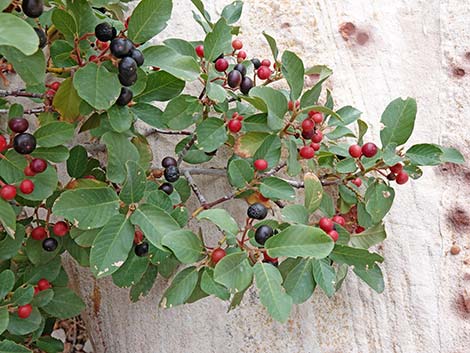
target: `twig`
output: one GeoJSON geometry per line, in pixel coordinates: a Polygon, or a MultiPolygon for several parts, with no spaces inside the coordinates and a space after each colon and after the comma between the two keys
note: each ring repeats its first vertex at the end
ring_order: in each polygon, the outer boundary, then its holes
{"type": "Polygon", "coordinates": [[[208,168],[200,168],[188,167],[190,168],[185,168],[181,169],[183,173],[188,172],[193,175],[210,175],[221,176],[225,176],[227,172],[226,169],[208,168]]]}
{"type": "Polygon", "coordinates": [[[183,131],[167,130],[155,128],[154,129],[144,134],[145,137],[148,137],[154,134],[158,134],[177,135],[186,135],[190,136],[192,133],[189,131],[183,131]]]}
{"type": "Polygon", "coordinates": [[[178,166],[182,163],[183,159],[187,153],[189,151],[196,141],[197,137],[195,133],[193,133],[191,138],[186,144],[183,149],[179,154],[178,160],[177,163],[178,166]]]}
{"type": "Polygon", "coordinates": [[[261,177],[267,177],[271,176],[275,174],[282,169],[287,165],[287,162],[285,161],[281,163],[280,164],[273,168],[269,171],[260,176],[261,177]]]}
{"type": "Polygon", "coordinates": [[[0,97],[9,97],[7,96],[20,97],[39,98],[43,98],[44,96],[44,94],[43,94],[28,92],[22,90],[12,91],[4,90],[0,90],[0,97]]]}
{"type": "Polygon", "coordinates": [[[203,206],[207,204],[207,202],[205,198],[202,194],[198,187],[194,181],[190,173],[186,170],[184,170],[183,173],[189,184],[191,188],[197,197],[202,207],[203,206]]]}
{"type": "MultiPolygon", "coordinates": [[[[45,107],[41,108],[36,108],[24,111],[24,114],[37,114],[41,113],[46,112],[46,111],[45,107]]],[[[8,114],[9,112],[9,110],[7,109],[0,109],[0,114],[8,114]]]]}

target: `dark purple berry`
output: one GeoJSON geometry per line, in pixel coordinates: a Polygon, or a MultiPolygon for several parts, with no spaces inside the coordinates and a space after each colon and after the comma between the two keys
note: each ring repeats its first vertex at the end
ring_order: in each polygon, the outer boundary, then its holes
{"type": "Polygon", "coordinates": [[[48,252],[51,252],[57,249],[58,245],[58,243],[56,239],[52,238],[47,238],[43,241],[42,245],[43,249],[48,252]]]}
{"type": "Polygon", "coordinates": [[[119,38],[115,38],[111,41],[110,48],[111,52],[114,56],[118,58],[122,58],[128,56],[133,48],[133,45],[131,41],[127,39],[119,38]]]}
{"type": "Polygon", "coordinates": [[[122,86],[120,95],[115,103],[120,106],[125,106],[131,101],[133,97],[133,93],[129,88],[123,87],[122,86]]]}
{"type": "Polygon", "coordinates": [[[243,94],[247,95],[253,86],[253,81],[248,77],[244,77],[240,85],[240,90],[243,94]]]}
{"type": "Polygon", "coordinates": [[[166,168],[164,172],[164,176],[167,182],[175,182],[179,179],[180,175],[179,170],[176,166],[170,166],[166,168]]]}
{"type": "Polygon", "coordinates": [[[135,73],[131,75],[123,75],[119,74],[118,76],[119,80],[122,85],[127,87],[132,86],[136,82],[138,78],[137,73],[135,73]]]}
{"type": "Polygon", "coordinates": [[[159,188],[159,190],[161,190],[167,194],[167,195],[171,195],[174,189],[173,185],[169,183],[163,183],[159,188]]]}
{"type": "Polygon", "coordinates": [[[107,42],[115,38],[117,34],[117,32],[115,28],[110,24],[106,22],[105,22],[98,24],[95,28],[95,35],[97,39],[103,42],[107,42]]]}
{"type": "Polygon", "coordinates": [[[137,71],[137,64],[135,60],[133,58],[129,57],[124,57],[119,63],[118,69],[120,75],[127,76],[135,75],[137,71]]]}
{"type": "Polygon", "coordinates": [[[42,49],[46,46],[47,42],[47,37],[44,31],[44,30],[41,29],[37,27],[34,28],[34,29],[39,39],[39,48],[42,49]]]}
{"type": "Polygon", "coordinates": [[[228,74],[227,82],[228,84],[231,88],[237,88],[241,84],[242,78],[243,78],[241,73],[235,69],[228,74]]]}
{"type": "Polygon", "coordinates": [[[16,133],[22,133],[26,131],[29,127],[29,122],[24,118],[14,118],[10,120],[9,119],[8,125],[11,130],[16,133]]]}
{"type": "Polygon", "coordinates": [[[247,71],[245,66],[244,65],[240,63],[241,64],[237,64],[234,66],[234,70],[235,70],[241,73],[243,77],[246,75],[246,71],[247,71]]]}
{"type": "Polygon", "coordinates": [[[43,13],[44,7],[44,1],[42,0],[23,0],[22,3],[22,8],[25,15],[31,18],[38,18],[43,13]]]}
{"type": "Polygon", "coordinates": [[[266,218],[267,214],[267,209],[263,204],[259,203],[255,203],[251,205],[250,205],[247,211],[247,214],[249,218],[251,218],[259,220],[266,218]]]}
{"type": "Polygon", "coordinates": [[[135,246],[134,250],[136,255],[140,257],[146,256],[148,253],[149,249],[149,245],[147,242],[143,242],[135,246]]]}
{"type": "Polygon", "coordinates": [[[16,135],[13,142],[13,146],[16,152],[20,153],[21,154],[29,154],[33,152],[35,150],[36,146],[36,140],[34,136],[28,133],[23,133],[16,135]]]}
{"type": "Polygon", "coordinates": [[[177,162],[173,157],[167,156],[162,160],[162,164],[161,162],[163,168],[167,168],[171,166],[177,166],[177,162]]]}
{"type": "Polygon", "coordinates": [[[273,236],[273,230],[270,226],[264,225],[262,225],[256,229],[255,235],[255,239],[258,244],[263,245],[264,245],[267,240],[271,237],[273,236]]]}
{"type": "Polygon", "coordinates": [[[255,58],[251,59],[252,64],[253,64],[255,69],[258,69],[261,65],[261,63],[259,59],[255,58]]]}
{"type": "Polygon", "coordinates": [[[144,61],[144,57],[141,51],[137,49],[133,48],[130,52],[130,57],[133,58],[139,67],[143,65],[144,61]]]}

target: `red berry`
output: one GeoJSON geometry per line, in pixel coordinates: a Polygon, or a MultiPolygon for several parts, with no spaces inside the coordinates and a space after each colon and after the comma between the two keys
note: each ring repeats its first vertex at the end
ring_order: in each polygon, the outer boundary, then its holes
{"type": "Polygon", "coordinates": [[[30,166],[29,164],[26,168],[25,166],[24,172],[25,176],[29,176],[31,177],[36,175],[36,173],[32,171],[31,167],[30,166]]]}
{"type": "Polygon", "coordinates": [[[315,131],[313,130],[303,130],[302,133],[302,137],[307,140],[310,140],[313,136],[315,133],[315,131]]]}
{"type": "Polygon", "coordinates": [[[262,66],[257,70],[257,74],[258,76],[261,80],[265,80],[268,79],[271,75],[271,71],[268,67],[264,66],[262,66]]]}
{"type": "Polygon", "coordinates": [[[40,291],[38,287],[36,285],[34,288],[34,295],[37,295],[40,291]]]}
{"type": "Polygon", "coordinates": [[[323,137],[323,133],[321,131],[317,131],[312,137],[312,139],[311,137],[312,142],[316,143],[320,143],[322,141],[323,137]]]}
{"type": "Polygon", "coordinates": [[[355,233],[359,234],[360,233],[364,232],[365,230],[365,228],[361,226],[358,225],[355,229],[355,233]]]}
{"type": "Polygon", "coordinates": [[[351,145],[349,148],[349,154],[354,158],[360,158],[362,155],[362,150],[361,146],[357,145],[351,145]]]}
{"type": "Polygon", "coordinates": [[[362,147],[362,153],[365,157],[370,158],[376,155],[376,154],[378,150],[377,146],[373,143],[370,142],[365,144],[362,147]]]}
{"type": "Polygon", "coordinates": [[[314,150],[315,151],[316,151],[320,150],[321,146],[319,143],[313,143],[313,141],[310,145],[314,150]]]}
{"type": "Polygon", "coordinates": [[[359,177],[357,178],[353,180],[352,179],[352,183],[358,187],[360,187],[362,185],[362,181],[359,177]]]}
{"type": "Polygon", "coordinates": [[[134,243],[136,244],[138,244],[142,243],[143,239],[144,239],[144,235],[142,231],[138,230],[136,230],[134,234],[134,243]]]}
{"type": "Polygon", "coordinates": [[[319,113],[314,114],[312,118],[315,123],[320,124],[323,122],[323,114],[318,112],[319,113]]]}
{"type": "Polygon", "coordinates": [[[44,172],[47,168],[47,162],[44,160],[39,158],[35,158],[31,161],[30,166],[31,170],[35,173],[40,173],[44,172]]]}
{"type": "Polygon", "coordinates": [[[53,231],[55,235],[60,237],[64,236],[68,233],[69,229],[69,227],[67,223],[63,221],[61,221],[54,224],[53,231]]]}
{"type": "Polygon", "coordinates": [[[38,281],[37,286],[40,291],[46,290],[52,287],[48,280],[43,278],[38,281]]]}
{"type": "Polygon", "coordinates": [[[226,256],[226,252],[224,249],[220,248],[216,248],[211,254],[211,258],[212,262],[214,265],[218,263],[222,258],[226,256]]]}
{"type": "Polygon", "coordinates": [[[98,57],[96,55],[92,55],[89,57],[89,61],[91,62],[96,61],[98,57]]]}
{"type": "Polygon", "coordinates": [[[8,144],[4,136],[0,135],[0,152],[2,152],[7,149],[8,144]]]}
{"type": "Polygon", "coordinates": [[[322,217],[319,221],[319,226],[323,231],[328,232],[329,232],[334,229],[334,224],[332,220],[326,217],[322,217]]]}
{"type": "Polygon", "coordinates": [[[341,216],[337,215],[335,215],[332,219],[333,222],[338,224],[344,227],[346,223],[345,219],[341,216]]]}
{"type": "Polygon", "coordinates": [[[201,58],[205,57],[204,56],[204,49],[203,45],[198,45],[197,47],[196,45],[195,51],[197,56],[201,58]]]}
{"type": "Polygon", "coordinates": [[[300,150],[300,156],[305,159],[309,159],[313,158],[315,154],[315,150],[310,146],[303,146],[300,150]]]}
{"type": "Polygon", "coordinates": [[[402,171],[397,174],[396,179],[397,184],[401,185],[406,183],[408,181],[409,177],[407,173],[408,172],[402,171]]]}
{"type": "Polygon", "coordinates": [[[49,89],[48,91],[47,89],[46,95],[50,97],[53,97],[55,94],[57,92],[51,89],[49,89]]]}
{"type": "Polygon", "coordinates": [[[235,118],[238,120],[243,121],[244,119],[245,118],[241,115],[239,115],[235,118]]]}
{"type": "Polygon", "coordinates": [[[334,242],[336,242],[338,240],[339,236],[338,232],[334,230],[332,230],[326,233],[331,237],[334,242]]]}
{"type": "Polygon", "coordinates": [[[308,112],[308,116],[309,118],[313,118],[313,115],[317,113],[316,111],[312,110],[308,112]]]}
{"type": "Polygon", "coordinates": [[[7,201],[15,198],[17,192],[15,186],[11,185],[4,185],[0,190],[0,197],[7,201]]]}
{"type": "Polygon", "coordinates": [[[33,182],[31,180],[27,179],[26,179],[22,181],[20,185],[20,191],[24,194],[31,194],[34,190],[35,186],[33,182]]]}
{"type": "Polygon", "coordinates": [[[313,130],[314,126],[314,122],[313,121],[309,119],[305,119],[302,123],[302,130],[307,131],[313,130]]]}
{"type": "Polygon", "coordinates": [[[16,133],[22,133],[26,131],[29,127],[29,123],[27,119],[23,118],[14,118],[9,120],[8,125],[11,130],[16,133]]]}
{"type": "Polygon", "coordinates": [[[247,53],[245,51],[241,50],[240,50],[237,55],[237,59],[241,60],[245,60],[247,56],[247,53]]]}
{"type": "Polygon", "coordinates": [[[268,162],[266,160],[262,159],[259,159],[254,162],[254,166],[256,170],[261,171],[266,170],[268,167],[268,162]]]}
{"type": "Polygon", "coordinates": [[[32,311],[33,308],[32,308],[31,304],[25,304],[27,305],[19,306],[18,309],[18,317],[22,319],[26,319],[27,318],[31,315],[32,311]]]}
{"type": "Polygon", "coordinates": [[[99,40],[96,40],[96,45],[99,50],[103,51],[108,49],[110,45],[110,43],[108,42],[103,42],[99,40]]]}
{"type": "Polygon", "coordinates": [[[236,119],[233,119],[228,122],[228,127],[229,129],[232,133],[236,133],[240,131],[242,127],[242,124],[240,120],[236,119]]]}
{"type": "Polygon", "coordinates": [[[242,49],[243,45],[242,41],[238,39],[236,39],[232,41],[232,46],[235,50],[239,50],[242,49]]]}
{"type": "Polygon", "coordinates": [[[262,66],[270,67],[271,65],[271,63],[269,59],[263,59],[261,63],[262,66]]]}
{"type": "Polygon", "coordinates": [[[403,169],[403,165],[400,163],[398,163],[394,165],[389,168],[392,173],[396,174],[400,173],[403,169]]]}
{"type": "Polygon", "coordinates": [[[289,111],[293,111],[294,109],[294,103],[291,101],[289,101],[288,104],[288,109],[289,111]]]}
{"type": "MultiPolygon", "coordinates": [[[[58,90],[61,84],[60,82],[56,81],[52,83],[51,83],[49,87],[53,90],[56,91],[58,90]]],[[[90,59],[91,61],[91,56],[90,59]]]]}
{"type": "Polygon", "coordinates": [[[45,228],[41,226],[37,226],[39,227],[34,228],[31,233],[31,237],[35,240],[41,241],[45,239],[47,237],[47,233],[45,228]]]}
{"type": "Polygon", "coordinates": [[[228,68],[229,64],[227,60],[223,58],[221,58],[217,60],[215,64],[215,69],[220,72],[223,72],[228,68]]]}
{"type": "Polygon", "coordinates": [[[232,119],[236,119],[239,115],[238,112],[234,112],[232,115],[232,119]]]}

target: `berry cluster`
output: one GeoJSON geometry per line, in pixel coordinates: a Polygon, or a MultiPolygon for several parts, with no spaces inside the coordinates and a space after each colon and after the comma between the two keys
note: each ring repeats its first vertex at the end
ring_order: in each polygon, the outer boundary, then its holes
{"type": "MultiPolygon", "coordinates": [[[[18,317],[22,319],[26,319],[31,315],[33,308],[34,307],[30,304],[25,304],[27,305],[18,306],[17,313],[18,317]]],[[[43,278],[38,281],[36,286],[34,288],[34,295],[37,295],[39,292],[52,288],[52,286],[48,280],[43,278]]]]}
{"type": "MultiPolygon", "coordinates": [[[[321,146],[320,144],[323,138],[323,134],[321,130],[321,125],[323,121],[323,114],[320,112],[310,111],[306,119],[302,121],[301,126],[301,133],[303,140],[310,140],[311,142],[307,145],[300,148],[299,153],[300,157],[304,159],[310,159],[315,156],[315,152],[319,150],[321,146]]],[[[296,101],[295,108],[293,103],[290,100],[289,105],[289,110],[298,109],[296,101]]]]}
{"type": "MultiPolygon", "coordinates": [[[[55,251],[58,246],[58,242],[55,238],[49,237],[49,231],[47,227],[41,226],[37,226],[31,230],[31,238],[38,241],[42,241],[42,246],[45,251],[50,252],[55,251]]],[[[70,228],[69,224],[64,221],[59,221],[53,225],[52,230],[53,234],[58,237],[64,237],[69,232],[70,228]]]]}
{"type": "Polygon", "coordinates": [[[177,165],[177,161],[172,157],[165,157],[162,161],[162,166],[164,169],[164,177],[165,179],[168,183],[163,183],[160,187],[161,190],[168,194],[171,194],[173,190],[173,186],[169,183],[173,183],[177,181],[180,177],[180,173],[177,165]]]}
{"type": "Polygon", "coordinates": [[[323,217],[320,219],[318,224],[320,228],[332,238],[335,243],[339,239],[339,234],[335,228],[335,223],[343,227],[347,224],[343,216],[335,215],[335,216],[331,218],[323,217]]]}

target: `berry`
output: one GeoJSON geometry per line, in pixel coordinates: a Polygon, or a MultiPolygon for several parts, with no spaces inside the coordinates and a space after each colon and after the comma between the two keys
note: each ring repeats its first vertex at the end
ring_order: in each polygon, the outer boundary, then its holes
{"type": "Polygon", "coordinates": [[[250,205],[247,211],[247,214],[249,218],[260,220],[266,218],[268,210],[267,209],[263,204],[259,203],[255,203],[251,205],[250,205]]]}
{"type": "Polygon", "coordinates": [[[34,288],[34,296],[38,294],[40,291],[38,287],[36,285],[34,288]]]}
{"type": "Polygon", "coordinates": [[[334,242],[336,242],[338,240],[339,236],[338,232],[336,230],[332,230],[326,233],[331,237],[334,242]]]}
{"type": "Polygon", "coordinates": [[[243,94],[247,95],[253,86],[253,81],[248,77],[244,77],[240,85],[240,90],[243,94]]]}
{"type": "Polygon", "coordinates": [[[237,115],[236,119],[242,121],[244,120],[244,117],[241,115],[237,115]]]}
{"type": "Polygon", "coordinates": [[[176,182],[179,178],[180,175],[179,170],[176,166],[169,166],[169,167],[165,169],[164,174],[165,179],[169,182],[176,182]]]}
{"type": "Polygon", "coordinates": [[[42,0],[23,0],[22,3],[22,9],[25,15],[31,18],[38,18],[43,13],[44,9],[44,1],[42,0]]]}
{"type": "Polygon", "coordinates": [[[49,86],[52,90],[57,91],[60,87],[61,83],[57,81],[54,82],[49,85],[49,86]]]}
{"type": "Polygon", "coordinates": [[[29,164],[26,168],[25,166],[24,172],[25,176],[29,176],[31,177],[36,175],[36,174],[31,168],[29,164]]]}
{"type": "Polygon", "coordinates": [[[311,139],[312,141],[312,142],[316,143],[320,143],[322,141],[323,137],[323,133],[320,131],[316,131],[314,135],[313,135],[311,139]]]}
{"type": "Polygon", "coordinates": [[[261,63],[262,66],[270,67],[271,65],[271,63],[269,59],[263,59],[261,63]]]}
{"type": "Polygon", "coordinates": [[[135,48],[132,48],[130,52],[130,57],[135,60],[136,63],[138,67],[142,66],[145,60],[145,59],[141,51],[135,48]]]}
{"type": "Polygon", "coordinates": [[[120,94],[116,102],[117,105],[121,106],[125,106],[130,102],[131,102],[133,97],[133,93],[130,89],[126,87],[122,87],[121,90],[120,94]]]}
{"type": "Polygon", "coordinates": [[[346,223],[345,219],[341,216],[337,215],[335,215],[332,219],[333,222],[338,224],[344,227],[346,223]]]}
{"type": "Polygon", "coordinates": [[[400,171],[396,176],[396,180],[397,184],[401,185],[406,183],[409,179],[408,173],[404,171],[400,171]]]}
{"type": "Polygon", "coordinates": [[[319,221],[319,226],[323,231],[328,232],[332,231],[334,228],[334,224],[332,220],[326,217],[322,217],[319,221]]]}
{"type": "Polygon", "coordinates": [[[162,160],[161,164],[163,168],[167,168],[171,166],[177,166],[177,161],[173,157],[167,156],[162,160]]]}
{"type": "Polygon", "coordinates": [[[365,228],[361,226],[358,225],[355,229],[355,233],[357,234],[361,233],[365,231],[365,228]]]}
{"type": "Polygon", "coordinates": [[[24,194],[31,194],[34,190],[35,185],[34,184],[31,180],[27,179],[26,179],[22,181],[20,185],[20,191],[24,194]]]}
{"type": "Polygon", "coordinates": [[[106,22],[105,22],[98,24],[95,28],[95,35],[97,39],[103,42],[106,42],[111,40],[115,38],[117,34],[116,28],[115,28],[110,24],[106,22]]]}
{"type": "Polygon", "coordinates": [[[161,190],[167,194],[167,195],[171,195],[174,189],[173,185],[169,183],[162,183],[164,184],[160,185],[159,190],[161,190]]]}
{"type": "Polygon", "coordinates": [[[215,64],[215,69],[220,72],[223,72],[228,68],[229,64],[227,60],[223,58],[221,58],[217,60],[215,64]]]}
{"type": "Polygon", "coordinates": [[[139,230],[135,230],[134,237],[134,243],[137,244],[141,243],[143,241],[144,237],[144,236],[143,232],[139,230]]]}
{"type": "Polygon", "coordinates": [[[48,252],[51,252],[57,249],[58,245],[58,243],[56,239],[52,238],[45,238],[42,244],[43,249],[48,252]]]}
{"type": "Polygon", "coordinates": [[[357,145],[351,145],[349,148],[349,154],[354,158],[360,158],[362,155],[362,150],[361,146],[357,145]]]}
{"type": "Polygon", "coordinates": [[[314,123],[313,121],[309,119],[305,119],[302,123],[302,130],[307,131],[313,130],[314,128],[314,123]]]}
{"type": "Polygon", "coordinates": [[[8,144],[4,136],[0,135],[0,152],[3,152],[8,146],[8,144]]]}
{"type": "Polygon", "coordinates": [[[309,159],[313,158],[315,154],[315,150],[310,146],[303,146],[300,150],[300,156],[305,159],[309,159]]]}
{"type": "Polygon", "coordinates": [[[302,133],[302,137],[307,140],[313,139],[311,138],[314,136],[315,132],[314,130],[303,130],[302,133]]]}
{"type": "Polygon", "coordinates": [[[233,49],[238,50],[242,49],[243,45],[242,41],[238,39],[236,39],[232,41],[232,45],[233,49]]]}
{"type": "Polygon", "coordinates": [[[43,278],[38,281],[37,286],[40,291],[46,290],[52,287],[48,280],[43,278]]]}
{"type": "Polygon", "coordinates": [[[236,119],[233,119],[228,122],[228,127],[229,129],[232,133],[236,133],[240,131],[242,127],[242,124],[240,120],[236,119]]]}
{"type": "Polygon", "coordinates": [[[268,162],[265,160],[263,159],[259,159],[254,161],[254,166],[256,170],[261,171],[266,170],[268,167],[268,162]]]}
{"type": "Polygon", "coordinates": [[[47,89],[46,96],[50,97],[54,97],[56,93],[57,92],[51,89],[49,89],[48,91],[47,89]]]}
{"type": "Polygon", "coordinates": [[[127,75],[123,75],[119,74],[118,76],[120,83],[124,86],[128,87],[134,85],[138,78],[137,73],[133,73],[135,74],[127,75]]]}
{"type": "Polygon", "coordinates": [[[319,143],[313,143],[313,141],[310,145],[314,150],[315,151],[316,151],[320,150],[321,146],[319,143]]]}
{"type": "Polygon", "coordinates": [[[365,144],[362,147],[362,153],[365,157],[370,158],[374,157],[376,154],[378,150],[377,146],[373,143],[370,142],[365,144]]]}
{"type": "Polygon", "coordinates": [[[255,58],[251,59],[252,64],[253,64],[255,69],[258,69],[261,65],[261,63],[259,59],[255,58]]]}
{"type": "Polygon", "coordinates": [[[36,146],[36,140],[34,136],[28,133],[22,133],[17,135],[16,135],[13,142],[13,146],[16,152],[20,154],[29,154],[31,153],[35,150],[36,146]]]}
{"type": "Polygon", "coordinates": [[[243,77],[240,71],[236,70],[232,70],[228,75],[227,80],[228,85],[232,88],[236,88],[240,86],[243,77]]]}
{"type": "Polygon", "coordinates": [[[134,251],[137,256],[142,257],[147,255],[149,250],[149,245],[147,242],[143,242],[135,246],[134,251]]]}
{"type": "Polygon", "coordinates": [[[121,75],[125,77],[129,77],[136,74],[137,70],[137,64],[135,60],[133,58],[129,57],[124,57],[119,63],[118,67],[119,73],[119,75],[121,75]]]}
{"type": "Polygon", "coordinates": [[[403,169],[403,165],[400,163],[398,163],[394,165],[389,168],[392,173],[396,174],[400,173],[403,169]]]}
{"type": "Polygon", "coordinates": [[[45,239],[47,237],[47,233],[45,228],[41,226],[37,226],[39,227],[34,228],[31,233],[31,237],[35,240],[41,241],[45,239]]]}
{"type": "Polygon", "coordinates": [[[111,52],[114,56],[118,58],[122,58],[128,56],[133,47],[133,45],[131,41],[127,39],[119,38],[115,38],[111,41],[110,48],[111,52]]]}
{"type": "Polygon", "coordinates": [[[56,236],[61,237],[66,235],[69,231],[69,226],[66,222],[62,221],[55,223],[53,227],[53,232],[56,236]]]}
{"type": "Polygon", "coordinates": [[[39,158],[35,158],[31,161],[30,165],[31,171],[35,173],[40,173],[44,172],[47,168],[47,162],[44,160],[39,158]]]}
{"type": "Polygon", "coordinates": [[[243,64],[239,63],[241,64],[237,64],[234,66],[234,70],[238,71],[239,72],[243,75],[242,76],[243,78],[246,74],[247,69],[246,68],[243,64]]]}
{"type": "Polygon", "coordinates": [[[197,56],[201,58],[205,57],[204,56],[204,49],[203,45],[198,45],[197,47],[196,45],[195,51],[197,56]]]}
{"type": "MultiPolygon", "coordinates": [[[[27,305],[19,306],[18,309],[18,317],[22,319],[27,319],[31,314],[33,309],[31,304],[25,304],[27,305]]],[[[24,1],[23,2],[24,4],[24,1]]]]}
{"type": "Polygon", "coordinates": [[[211,260],[214,265],[218,263],[222,258],[226,256],[226,252],[224,249],[220,248],[215,248],[211,254],[211,260]]]}
{"type": "Polygon", "coordinates": [[[8,125],[11,130],[16,133],[22,133],[26,131],[29,127],[29,123],[27,119],[23,118],[14,118],[10,120],[9,119],[8,125]]]}
{"type": "Polygon", "coordinates": [[[321,124],[323,121],[323,114],[319,112],[315,112],[312,116],[313,117],[311,117],[313,121],[317,124],[321,124]]]}
{"type": "Polygon", "coordinates": [[[15,186],[11,185],[4,185],[0,190],[0,197],[8,201],[14,199],[16,196],[17,191],[16,190],[15,186]]]}
{"type": "Polygon", "coordinates": [[[258,244],[263,245],[264,245],[267,240],[271,237],[273,236],[273,230],[270,226],[264,225],[262,225],[256,229],[255,235],[255,239],[258,244]]]}
{"type": "Polygon", "coordinates": [[[353,180],[352,181],[352,182],[355,186],[360,187],[362,185],[362,181],[359,177],[353,180]]]}
{"type": "Polygon", "coordinates": [[[246,59],[247,55],[247,53],[245,51],[241,50],[240,50],[237,55],[237,59],[242,61],[246,59]]]}
{"type": "Polygon", "coordinates": [[[110,43],[108,42],[103,42],[99,40],[97,40],[96,43],[97,48],[102,51],[108,50],[109,46],[110,48],[110,43]]]}
{"type": "Polygon", "coordinates": [[[264,66],[261,66],[257,71],[257,75],[261,80],[265,80],[269,78],[271,75],[271,71],[268,67],[264,66]]]}
{"type": "Polygon", "coordinates": [[[46,46],[47,42],[47,37],[45,32],[41,28],[35,27],[34,30],[36,33],[39,39],[39,48],[42,49],[46,46]]]}

